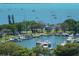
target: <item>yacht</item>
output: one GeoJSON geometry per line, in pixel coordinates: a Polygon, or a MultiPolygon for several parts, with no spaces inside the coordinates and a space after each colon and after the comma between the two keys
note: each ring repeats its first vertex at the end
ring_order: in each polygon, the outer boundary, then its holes
{"type": "Polygon", "coordinates": [[[63,46],[68,42],[64,41],[64,42],[60,44],[63,46]]]}
{"type": "Polygon", "coordinates": [[[26,39],[25,36],[21,35],[20,35],[16,36],[19,37],[17,38],[21,40],[26,39]]]}
{"type": "Polygon", "coordinates": [[[37,44],[36,45],[42,46],[44,48],[50,48],[51,47],[51,43],[48,41],[39,41],[35,43],[37,44]]]}
{"type": "Polygon", "coordinates": [[[75,39],[73,34],[69,35],[69,36],[67,40],[67,42],[72,42],[73,43],[75,39]]]}
{"type": "Polygon", "coordinates": [[[69,36],[66,41],[65,41],[62,43],[60,44],[63,46],[68,43],[72,43],[75,42],[76,39],[75,39],[73,34],[69,35],[69,36]]]}
{"type": "Polygon", "coordinates": [[[69,34],[67,33],[62,33],[62,36],[69,36],[69,34]]]}
{"type": "Polygon", "coordinates": [[[14,38],[10,38],[9,41],[16,42],[18,42],[18,39],[14,38]]]}

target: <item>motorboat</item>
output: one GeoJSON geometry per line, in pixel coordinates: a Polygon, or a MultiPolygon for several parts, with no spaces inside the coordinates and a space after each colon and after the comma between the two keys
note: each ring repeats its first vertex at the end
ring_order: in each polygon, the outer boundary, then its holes
{"type": "Polygon", "coordinates": [[[70,34],[67,40],[69,42],[75,39],[74,38],[73,34],[72,33],[71,36],[70,34]]]}
{"type": "Polygon", "coordinates": [[[67,42],[65,41],[62,43],[61,44],[62,46],[66,45],[67,42]]]}
{"type": "Polygon", "coordinates": [[[47,41],[38,41],[37,40],[36,45],[38,45],[44,48],[48,48],[51,47],[51,43],[47,41]]]}
{"type": "Polygon", "coordinates": [[[16,42],[18,42],[18,39],[14,38],[10,38],[9,41],[16,42]]]}

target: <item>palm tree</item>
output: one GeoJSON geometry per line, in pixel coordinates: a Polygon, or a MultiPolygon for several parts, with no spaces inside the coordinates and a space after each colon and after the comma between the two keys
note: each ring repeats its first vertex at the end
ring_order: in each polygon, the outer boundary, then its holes
{"type": "Polygon", "coordinates": [[[12,15],[12,20],[13,24],[15,24],[14,17],[13,13],[12,15]]]}
{"type": "Polygon", "coordinates": [[[8,16],[8,20],[9,24],[12,24],[11,20],[9,19],[11,19],[9,14],[8,16]]]}

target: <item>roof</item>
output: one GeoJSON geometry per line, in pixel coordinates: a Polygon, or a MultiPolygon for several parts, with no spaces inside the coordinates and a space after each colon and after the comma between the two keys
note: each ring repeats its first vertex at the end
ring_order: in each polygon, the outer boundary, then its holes
{"type": "Polygon", "coordinates": [[[0,31],[12,31],[9,29],[3,29],[0,31]]]}
{"type": "Polygon", "coordinates": [[[40,26],[42,27],[36,26],[35,27],[31,27],[31,29],[41,29],[45,27],[40,26]]]}
{"type": "Polygon", "coordinates": [[[50,30],[55,29],[55,26],[47,26],[46,25],[45,30],[50,30]]]}
{"type": "Polygon", "coordinates": [[[0,32],[0,34],[6,33],[7,32],[12,33],[10,29],[2,29],[0,32]]]}

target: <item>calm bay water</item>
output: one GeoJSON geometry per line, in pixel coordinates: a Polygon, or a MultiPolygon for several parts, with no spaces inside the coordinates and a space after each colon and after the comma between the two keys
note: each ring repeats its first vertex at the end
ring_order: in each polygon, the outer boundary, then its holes
{"type": "Polygon", "coordinates": [[[34,38],[27,40],[25,40],[21,42],[18,42],[16,43],[24,47],[28,48],[32,48],[36,46],[36,42],[39,41],[47,41],[47,40],[51,42],[51,47],[54,48],[59,44],[63,42],[64,41],[66,41],[67,37],[57,36],[42,36],[38,38],[34,38]]]}

